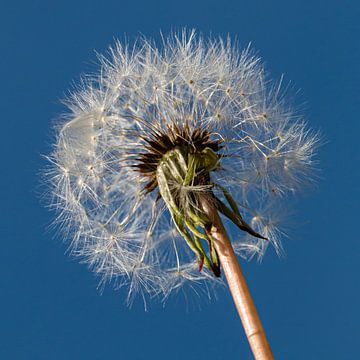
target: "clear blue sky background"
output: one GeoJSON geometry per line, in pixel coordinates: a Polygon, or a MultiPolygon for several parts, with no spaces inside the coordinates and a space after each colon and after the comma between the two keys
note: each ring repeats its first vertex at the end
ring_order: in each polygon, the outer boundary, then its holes
{"type": "Polygon", "coordinates": [[[286,258],[279,260],[271,249],[262,263],[244,263],[243,267],[277,359],[360,359],[359,302],[359,225],[360,42],[360,6],[357,0],[331,1],[186,0],[178,1],[74,1],[14,1],[2,2],[0,21],[1,197],[0,236],[0,359],[173,359],[251,359],[249,349],[229,295],[226,291],[219,291],[217,301],[187,306],[182,299],[173,298],[165,307],[151,302],[150,311],[145,313],[139,300],[130,310],[122,303],[126,293],[107,287],[101,297],[96,288],[97,280],[86,268],[64,254],[66,247],[46,229],[53,215],[39,204],[38,172],[46,164],[40,156],[49,152],[51,140],[50,121],[64,110],[59,101],[80,73],[95,70],[95,50],[104,52],[114,38],[133,37],[140,33],[159,39],[159,30],[166,32],[183,26],[194,27],[206,34],[237,36],[244,46],[251,41],[265,61],[274,79],[284,73],[301,92],[300,102],[307,104],[305,113],[312,127],[322,130],[327,144],[320,149],[318,157],[322,170],[318,188],[302,197],[296,205],[298,210],[291,240],[285,240],[286,258]]]}

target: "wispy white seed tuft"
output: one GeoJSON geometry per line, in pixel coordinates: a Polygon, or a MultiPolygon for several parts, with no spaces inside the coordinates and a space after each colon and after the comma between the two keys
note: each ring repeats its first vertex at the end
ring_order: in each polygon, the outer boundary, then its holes
{"type": "MultiPolygon", "coordinates": [[[[175,121],[183,127],[187,122],[192,127],[206,128],[214,139],[221,141],[221,158],[215,171],[211,171],[211,180],[227,189],[237,203],[244,218],[254,230],[268,238],[278,253],[282,253],[279,211],[286,201],[286,196],[299,190],[311,177],[314,150],[318,140],[317,135],[308,130],[305,123],[287,104],[280,87],[267,79],[262,63],[250,48],[240,50],[228,40],[206,40],[192,32],[184,32],[179,35],[169,36],[158,49],[151,41],[142,40],[132,47],[117,42],[110,50],[109,56],[100,56],[100,75],[83,79],[80,87],[66,101],[69,111],[58,131],[54,150],[49,159],[52,165],[49,176],[52,187],[52,205],[58,212],[57,222],[61,223],[73,254],[80,257],[105,283],[113,278],[118,286],[128,285],[130,301],[135,293],[163,296],[166,300],[172,291],[179,291],[185,284],[196,289],[200,282],[205,290],[220,282],[205,268],[199,273],[195,257],[176,230],[163,199],[158,200],[155,191],[145,194],[143,189],[149,179],[133,168],[139,155],[145,151],[150,129],[164,129],[175,121]]],[[[269,243],[245,233],[232,233],[234,248],[239,255],[251,258],[255,255],[262,257],[269,243]]],[[[193,200],[193,192],[208,191],[209,185],[182,185],[174,182],[172,188],[184,208],[193,200]]],[[[218,189],[213,189],[220,198],[225,195],[218,189]]]]}

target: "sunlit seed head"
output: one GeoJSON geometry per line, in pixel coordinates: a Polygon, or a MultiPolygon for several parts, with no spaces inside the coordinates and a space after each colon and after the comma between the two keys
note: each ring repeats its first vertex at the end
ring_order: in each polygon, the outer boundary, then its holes
{"type": "Polygon", "coordinates": [[[255,255],[262,257],[270,242],[277,253],[281,252],[280,210],[287,201],[287,195],[301,189],[312,175],[314,149],[317,145],[318,137],[309,131],[301,117],[288,106],[279,84],[271,83],[260,60],[249,47],[242,50],[228,39],[206,40],[193,31],[169,36],[159,48],[151,40],[140,40],[134,47],[118,42],[109,51],[109,56],[100,56],[100,71],[98,76],[83,79],[80,86],[67,101],[69,112],[59,127],[53,153],[49,158],[52,167],[47,177],[51,183],[53,206],[60,213],[56,222],[62,222],[65,236],[69,239],[72,254],[81,257],[102,278],[101,284],[114,279],[115,287],[128,286],[130,300],[135,293],[167,296],[188,284],[192,287],[201,283],[205,292],[219,282],[206,267],[199,273],[196,256],[185,243],[176,225],[195,226],[192,234],[199,228],[198,197],[210,194],[227,204],[227,194],[231,194],[243,217],[258,233],[270,238],[268,242],[239,231],[231,233],[234,247],[239,255],[251,258],[255,255]],[[185,217],[183,223],[175,224],[174,209],[159,195],[158,168],[165,154],[171,153],[176,148],[184,153],[166,161],[166,184],[170,190],[170,197],[185,217]],[[195,172],[187,176],[182,171],[189,170],[189,158],[195,154],[196,161],[195,172]],[[192,220],[189,225],[185,225],[186,216],[192,220]]]}

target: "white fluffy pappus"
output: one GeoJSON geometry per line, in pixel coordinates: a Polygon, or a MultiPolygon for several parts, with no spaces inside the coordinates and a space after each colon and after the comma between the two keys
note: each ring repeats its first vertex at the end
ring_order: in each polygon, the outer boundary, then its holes
{"type": "MultiPolygon", "coordinates": [[[[246,221],[259,233],[267,237],[269,241],[258,238],[241,231],[231,232],[234,249],[239,255],[250,258],[256,255],[262,257],[269,243],[273,244],[277,252],[281,252],[279,221],[278,215],[287,195],[300,189],[311,177],[314,150],[319,137],[307,129],[306,124],[287,104],[279,86],[268,80],[260,59],[248,48],[241,50],[229,40],[213,39],[206,40],[193,32],[185,32],[165,38],[161,47],[157,48],[153,42],[142,39],[132,47],[117,42],[110,50],[110,56],[100,56],[101,70],[98,76],[84,77],[80,88],[74,92],[66,102],[69,110],[58,130],[53,152],[49,157],[51,168],[47,175],[51,186],[52,205],[58,212],[57,221],[61,223],[73,255],[78,256],[100,275],[103,283],[114,279],[117,286],[129,286],[129,300],[136,293],[165,297],[187,285],[210,296],[210,290],[221,281],[205,268],[200,272],[197,265],[197,259],[176,229],[165,203],[158,195],[156,186],[150,191],[143,191],[149,178],[135,168],[141,154],[145,153],[152,131],[166,132],[175,123],[181,128],[206,129],[211,139],[221,144],[219,161],[211,176],[211,181],[222,186],[232,195],[246,221]]],[[[208,190],[208,186],[190,185],[177,188],[182,204],[191,200],[194,193],[208,190]]],[[[218,189],[212,190],[220,197],[225,195],[218,189]]]]}

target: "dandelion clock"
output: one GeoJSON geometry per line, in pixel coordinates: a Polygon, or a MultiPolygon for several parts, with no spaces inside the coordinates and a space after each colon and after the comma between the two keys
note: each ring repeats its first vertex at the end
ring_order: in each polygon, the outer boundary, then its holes
{"type": "Polygon", "coordinates": [[[153,42],[141,38],[134,47],[117,42],[108,55],[100,57],[100,70],[97,76],[83,77],[80,87],[66,101],[69,111],[58,126],[53,151],[49,158],[51,166],[47,176],[51,184],[52,205],[58,212],[58,219],[72,254],[82,259],[105,282],[113,279],[117,286],[127,286],[129,302],[135,295],[166,298],[190,283],[210,291],[225,277],[256,359],[273,359],[271,351],[240,268],[237,255],[248,258],[263,256],[270,244],[278,253],[282,252],[278,209],[288,202],[287,196],[297,191],[311,178],[312,158],[318,136],[308,130],[303,120],[293,113],[276,84],[269,81],[259,58],[248,48],[242,50],[228,39],[205,39],[190,31],[176,35],[170,35],[158,49],[153,42]],[[230,240],[223,226],[232,227],[230,240]]]}

